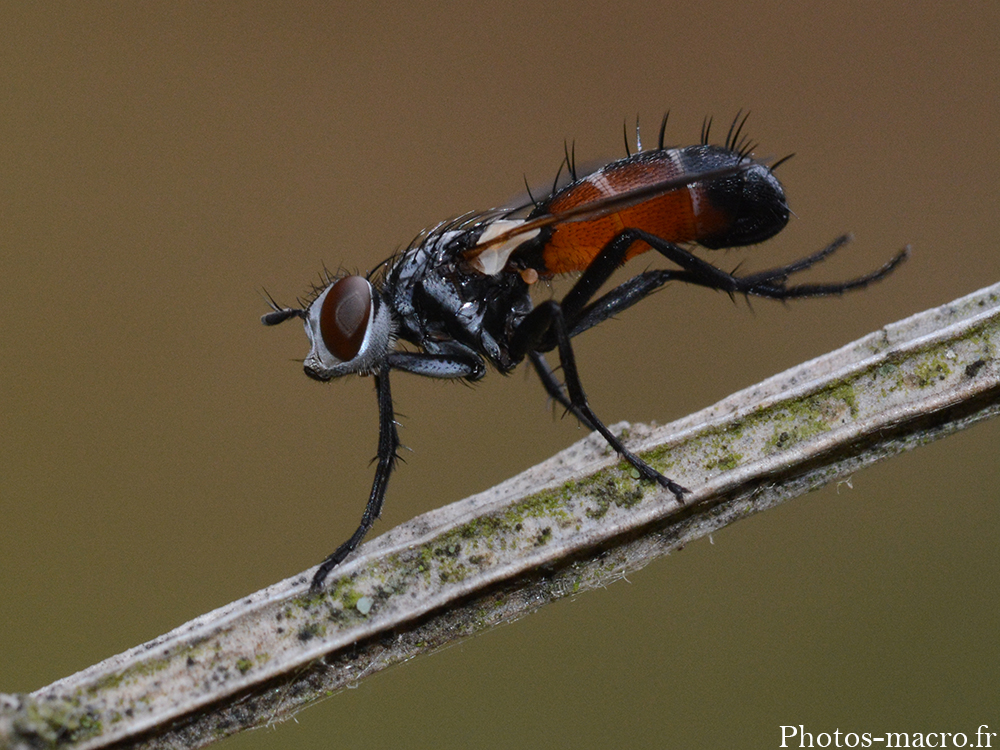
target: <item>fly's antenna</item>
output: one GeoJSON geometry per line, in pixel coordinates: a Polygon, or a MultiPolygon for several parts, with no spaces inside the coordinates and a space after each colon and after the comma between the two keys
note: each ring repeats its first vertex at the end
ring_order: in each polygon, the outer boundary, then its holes
{"type": "Polygon", "coordinates": [[[794,152],[780,159],[770,166],[770,170],[773,171],[781,165],[791,159],[795,154],[794,152]]]}
{"type": "Polygon", "coordinates": [[[658,142],[658,149],[663,151],[664,147],[664,143],[665,133],[670,112],[671,111],[667,110],[662,119],[659,131],[658,142]]]}
{"type": "Polygon", "coordinates": [[[712,117],[708,115],[703,122],[701,133],[701,145],[708,145],[709,141],[710,132],[712,123],[712,117]]]}
{"type": "Polygon", "coordinates": [[[277,325],[284,322],[290,318],[297,317],[305,319],[306,315],[305,311],[300,309],[285,308],[287,309],[276,310],[261,317],[261,321],[264,325],[269,326],[277,325]]]}
{"type": "Polygon", "coordinates": [[[306,318],[306,311],[301,309],[281,307],[266,290],[261,289],[261,293],[268,305],[272,308],[272,312],[266,314],[261,317],[262,324],[269,326],[280,324],[293,317],[306,318]]]}

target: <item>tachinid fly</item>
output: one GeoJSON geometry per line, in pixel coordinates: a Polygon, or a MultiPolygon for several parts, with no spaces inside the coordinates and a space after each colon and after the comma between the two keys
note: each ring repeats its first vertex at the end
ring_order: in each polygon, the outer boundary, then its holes
{"type": "Polygon", "coordinates": [[[506,374],[527,357],[550,397],[603,437],[645,480],[661,484],[681,504],[688,490],[633,455],[593,412],[582,387],[570,342],[576,335],[625,310],[673,280],[730,293],[784,300],[837,294],[866,286],[889,275],[907,256],[908,248],[870,274],[839,283],[788,285],[789,277],[821,261],[849,241],[845,235],[816,253],[786,265],[745,276],[735,276],[693,255],[691,245],[712,249],[750,245],[771,238],[787,224],[789,211],[782,187],[769,166],[752,158],[753,147],[741,133],[746,117],[736,117],[722,146],[709,144],[710,121],[706,121],[699,145],[671,149],[663,146],[664,118],[657,147],[614,161],[585,176],[577,176],[571,155],[563,160],[572,182],[525,206],[470,213],[425,230],[406,248],[366,275],[328,275],[302,308],[283,308],[269,299],[273,311],[263,316],[263,324],[274,325],[294,317],[302,318],[312,346],[304,364],[306,375],[324,381],[349,374],[374,375],[380,423],[375,480],[358,530],[320,565],[311,583],[314,590],[321,587],[330,570],[357,548],[380,513],[399,445],[389,381],[392,369],[435,378],[480,380],[489,365],[506,374]],[[643,272],[593,299],[612,273],[627,260],[652,249],[661,254],[673,267],[643,272]],[[531,288],[538,280],[573,271],[582,273],[562,300],[531,301],[531,288]],[[543,354],[556,349],[565,382],[559,383],[543,354]]]}

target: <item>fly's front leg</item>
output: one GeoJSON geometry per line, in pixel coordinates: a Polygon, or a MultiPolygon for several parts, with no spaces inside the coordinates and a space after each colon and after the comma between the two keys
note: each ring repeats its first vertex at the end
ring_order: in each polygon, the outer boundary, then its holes
{"type": "Polygon", "coordinates": [[[440,346],[440,352],[432,353],[390,352],[375,377],[379,414],[379,442],[374,483],[360,525],[352,536],[324,560],[315,574],[311,585],[312,591],[318,591],[331,570],[359,546],[379,516],[382,508],[389,479],[394,468],[400,443],[397,432],[389,380],[390,368],[434,378],[479,380],[485,372],[485,365],[481,357],[462,345],[440,346]]]}
{"type": "Polygon", "coordinates": [[[388,482],[398,457],[397,450],[400,444],[397,432],[389,381],[389,364],[384,364],[375,376],[375,381],[379,412],[379,439],[375,477],[368,501],[359,526],[355,533],[334,552],[325,559],[314,575],[311,585],[312,592],[320,590],[329,572],[358,547],[380,514],[383,504],[388,482]]]}
{"type": "Polygon", "coordinates": [[[424,347],[433,350],[422,352],[394,351],[387,354],[387,363],[392,369],[405,371],[414,374],[439,379],[463,379],[474,381],[481,379],[486,371],[485,361],[478,353],[461,343],[452,341],[448,342],[425,342],[424,347]]]}
{"type": "Polygon", "coordinates": [[[375,378],[379,415],[379,443],[375,479],[360,525],[351,538],[325,559],[314,576],[311,586],[313,591],[319,590],[330,571],[359,546],[381,512],[389,479],[394,468],[400,443],[397,432],[389,381],[389,369],[401,370],[428,377],[448,379],[463,378],[470,380],[479,380],[485,372],[485,365],[482,359],[466,347],[457,344],[450,346],[442,346],[439,353],[390,352],[375,378]]]}
{"type": "Polygon", "coordinates": [[[535,350],[537,343],[551,333],[555,336],[561,364],[565,379],[565,388],[572,411],[582,416],[588,424],[601,434],[610,446],[625,460],[635,468],[643,479],[656,482],[674,494],[678,501],[683,502],[683,496],[688,490],[656,471],[625,447],[618,437],[609,430],[590,408],[578,374],[562,307],[556,301],[547,301],[535,308],[521,323],[512,337],[511,350],[515,356],[523,356],[535,350]]]}

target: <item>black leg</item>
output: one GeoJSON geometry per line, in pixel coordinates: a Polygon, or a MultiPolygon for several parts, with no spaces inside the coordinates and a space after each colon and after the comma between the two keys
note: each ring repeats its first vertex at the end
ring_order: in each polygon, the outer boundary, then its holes
{"type": "MultiPolygon", "coordinates": [[[[681,266],[683,270],[652,270],[641,273],[618,286],[585,307],[578,305],[579,311],[573,318],[567,316],[570,336],[575,336],[601,322],[618,314],[659,289],[669,281],[680,281],[726,292],[782,300],[798,298],[837,295],[867,286],[884,278],[908,257],[909,249],[905,248],[881,267],[865,275],[840,283],[786,285],[789,277],[818,263],[845,245],[850,238],[843,235],[818,252],[787,265],[740,277],[726,272],[672,243],[636,230],[626,230],[615,240],[623,243],[607,249],[610,259],[621,258],[633,241],[644,241],[670,260],[681,266]]],[[[554,348],[554,341],[548,340],[542,350],[554,348]]],[[[604,276],[605,266],[596,277],[604,276]]],[[[586,291],[593,293],[589,285],[586,291]]]]}
{"type": "Polygon", "coordinates": [[[614,288],[600,298],[582,309],[570,328],[570,336],[574,337],[603,321],[615,316],[661,288],[670,280],[688,281],[688,274],[683,271],[657,269],[643,272],[614,288]]]}
{"type": "Polygon", "coordinates": [[[635,230],[624,230],[603,248],[586,269],[560,303],[565,319],[569,324],[570,329],[588,302],[600,288],[623,263],[627,252],[632,245],[641,238],[636,234],[635,230]]]}
{"type": "MultiPolygon", "coordinates": [[[[590,408],[578,374],[561,304],[554,301],[547,301],[535,308],[522,322],[512,337],[511,350],[514,356],[524,356],[535,350],[535,344],[551,332],[555,336],[565,380],[566,393],[573,413],[582,417],[581,421],[595,429],[620,456],[637,470],[643,479],[656,482],[673,493],[679,502],[683,502],[683,496],[688,490],[655,470],[626,448],[619,438],[609,430],[590,408]]],[[[561,401],[554,391],[549,392],[561,401]]],[[[556,392],[561,390],[556,383],[556,392]]]]}
{"type": "Polygon", "coordinates": [[[529,356],[548,394],[586,425],[601,433],[608,443],[646,479],[657,482],[674,493],[680,501],[687,490],[654,470],[624,447],[591,410],[579,379],[570,342],[571,338],[630,307],[672,280],[695,284],[729,293],[783,300],[796,298],[835,295],[867,286],[889,275],[910,254],[907,247],[879,269],[848,281],[822,284],[786,285],[789,277],[822,261],[849,241],[849,236],[842,236],[818,252],[789,264],[742,277],[724,271],[675,244],[640,230],[626,229],[613,239],[594,259],[560,303],[549,301],[538,306],[522,322],[510,340],[513,357],[529,356]],[[653,270],[642,273],[623,283],[593,302],[588,302],[623,261],[629,248],[640,240],[679,266],[681,270],[653,270]],[[565,387],[559,383],[541,353],[557,347],[565,377],[565,387]]]}
{"type": "MultiPolygon", "coordinates": [[[[574,326],[569,332],[570,339],[587,330],[602,321],[612,317],[663,286],[667,281],[684,273],[664,270],[656,270],[642,273],[619,286],[582,310],[574,326]]],[[[588,420],[586,416],[573,405],[566,394],[563,384],[559,382],[541,351],[531,350],[527,355],[548,395],[568,412],[573,414],[582,424],[592,430],[596,428],[588,420]]]]}
{"type": "Polygon", "coordinates": [[[397,432],[389,381],[389,364],[384,364],[375,378],[379,412],[379,441],[375,477],[370,496],[358,528],[351,537],[323,561],[314,576],[311,585],[311,590],[315,592],[319,591],[329,572],[358,547],[380,514],[390,476],[394,468],[397,457],[397,450],[400,444],[397,432]]]}
{"type": "MultiPolygon", "coordinates": [[[[591,309],[586,305],[593,296],[623,262],[628,249],[639,239],[633,230],[624,230],[603,248],[581,275],[560,303],[564,319],[572,336],[614,314],[612,312],[577,331],[576,324],[585,311],[591,309]]],[[[529,348],[536,351],[549,351],[556,347],[555,331],[547,328],[534,335],[535,346],[529,348]]],[[[600,299],[605,300],[613,292],[600,299]]],[[[526,352],[522,351],[519,356],[525,356],[526,352]]],[[[636,299],[624,307],[635,303],[636,299]]],[[[665,280],[660,282],[660,287],[665,280]]]]}
{"type": "Polygon", "coordinates": [[[591,430],[595,429],[593,425],[589,423],[586,416],[573,405],[566,394],[564,387],[557,379],[552,369],[542,354],[536,351],[529,351],[528,356],[530,361],[537,373],[548,395],[559,404],[568,412],[573,414],[579,421],[591,430]]]}
{"type": "Polygon", "coordinates": [[[734,294],[741,294],[783,300],[798,298],[837,295],[867,286],[884,278],[909,256],[909,247],[905,248],[879,269],[859,277],[842,282],[786,286],[787,279],[793,274],[811,267],[835,252],[849,242],[850,237],[846,235],[840,237],[818,252],[789,264],[742,277],[732,275],[695,256],[682,248],[653,235],[637,230],[624,230],[621,235],[644,241],[664,256],[683,268],[683,281],[734,294]]]}

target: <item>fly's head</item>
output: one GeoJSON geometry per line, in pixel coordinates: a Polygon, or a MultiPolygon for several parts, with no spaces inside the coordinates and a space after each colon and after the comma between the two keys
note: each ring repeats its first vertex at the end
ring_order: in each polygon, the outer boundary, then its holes
{"type": "Polygon", "coordinates": [[[302,318],[311,345],[310,351],[304,362],[305,374],[314,379],[324,381],[352,373],[365,374],[376,372],[384,362],[393,339],[392,313],[367,278],[355,275],[347,275],[330,281],[326,286],[317,290],[317,294],[304,309],[282,308],[269,299],[273,311],[263,316],[261,321],[266,325],[275,325],[294,317],[302,318]]]}

